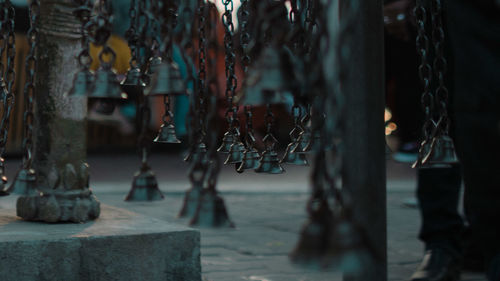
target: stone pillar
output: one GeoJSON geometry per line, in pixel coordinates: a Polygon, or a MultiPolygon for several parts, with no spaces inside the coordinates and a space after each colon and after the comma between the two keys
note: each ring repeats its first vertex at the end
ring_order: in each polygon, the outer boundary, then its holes
{"type": "Polygon", "coordinates": [[[383,7],[383,0],[373,0],[365,1],[359,0],[356,21],[354,29],[350,33],[350,38],[347,42],[350,52],[350,63],[345,83],[346,103],[345,117],[346,121],[345,136],[344,185],[350,189],[352,196],[354,219],[363,229],[375,254],[375,264],[367,268],[363,276],[344,278],[350,281],[387,281],[387,224],[386,201],[385,141],[384,120],[385,93],[384,64],[383,7]]]}
{"type": "Polygon", "coordinates": [[[61,222],[65,221],[82,222],[97,218],[100,212],[100,205],[89,188],[89,172],[86,160],[86,130],[87,102],[85,97],[67,95],[72,85],[73,78],[79,67],[76,58],[81,49],[80,21],[72,14],[75,7],[74,0],[41,0],[39,44],[37,51],[38,61],[36,79],[33,167],[37,174],[37,187],[41,194],[35,197],[20,197],[17,206],[18,215],[25,219],[49,222],[61,222]]]}

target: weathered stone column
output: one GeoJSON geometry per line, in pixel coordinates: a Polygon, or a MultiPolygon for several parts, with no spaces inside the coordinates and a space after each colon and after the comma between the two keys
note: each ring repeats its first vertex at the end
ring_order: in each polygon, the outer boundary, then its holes
{"type": "Polygon", "coordinates": [[[36,78],[34,143],[33,166],[37,174],[37,188],[43,193],[35,197],[19,197],[17,211],[19,216],[29,220],[38,220],[48,222],[68,221],[81,222],[97,218],[100,212],[100,205],[89,188],[89,173],[86,161],[86,128],[87,102],[85,97],[73,96],[66,96],[71,87],[74,75],[79,68],[76,59],[81,47],[80,21],[71,13],[76,6],[72,0],[41,0],[39,44],[37,51],[38,62],[36,78]]]}

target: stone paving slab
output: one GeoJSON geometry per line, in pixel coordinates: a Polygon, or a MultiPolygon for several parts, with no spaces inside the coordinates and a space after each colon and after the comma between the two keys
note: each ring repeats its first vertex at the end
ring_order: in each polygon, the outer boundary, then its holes
{"type": "MultiPolygon", "coordinates": [[[[307,168],[286,166],[287,172],[279,176],[262,176],[252,172],[241,175],[235,173],[231,167],[224,167],[220,179],[220,189],[227,205],[230,216],[236,225],[236,229],[201,229],[201,262],[204,281],[229,281],[244,280],[267,281],[331,281],[342,280],[339,272],[319,272],[297,267],[289,263],[287,255],[296,244],[301,226],[306,220],[305,204],[308,197],[309,183],[309,172],[307,168]]],[[[165,193],[165,200],[151,203],[130,203],[122,201],[130,187],[132,176],[138,166],[138,161],[135,156],[92,157],[88,160],[92,170],[91,184],[98,197],[103,203],[125,209],[166,222],[188,225],[188,220],[175,218],[181,207],[184,192],[189,186],[186,174],[186,164],[180,160],[180,156],[164,155],[153,155],[151,160],[153,168],[158,175],[160,187],[165,193]]],[[[419,264],[423,252],[422,245],[417,238],[420,221],[418,209],[402,206],[406,199],[414,198],[415,180],[415,171],[407,165],[388,162],[387,174],[388,178],[388,241],[389,281],[406,281],[419,264]]],[[[461,281],[487,281],[481,274],[464,273],[461,281]]]]}
{"type": "Polygon", "coordinates": [[[96,221],[83,224],[66,223],[48,224],[22,221],[15,216],[15,210],[11,208],[0,210],[0,281],[85,281],[89,280],[96,281],[161,281],[177,281],[181,280],[192,281],[201,281],[200,250],[200,237],[198,231],[182,226],[141,215],[124,209],[103,205],[100,218],[96,221]]]}

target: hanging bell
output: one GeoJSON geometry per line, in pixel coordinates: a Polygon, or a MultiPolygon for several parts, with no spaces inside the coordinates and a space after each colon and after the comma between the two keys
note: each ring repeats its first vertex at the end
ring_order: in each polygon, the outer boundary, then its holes
{"type": "Polygon", "coordinates": [[[430,145],[430,149],[426,156],[422,160],[422,165],[426,167],[431,167],[436,168],[443,167],[449,167],[458,164],[459,160],[456,154],[454,144],[452,139],[447,135],[441,135],[433,139],[430,145]]]}
{"type": "Polygon", "coordinates": [[[148,96],[157,95],[183,95],[187,94],[185,85],[181,75],[181,73],[177,64],[173,62],[169,63],[162,63],[154,67],[154,72],[151,77],[151,82],[146,92],[148,96]]]}
{"type": "Polygon", "coordinates": [[[89,98],[112,99],[123,99],[127,98],[127,94],[123,92],[118,81],[116,74],[113,70],[101,67],[96,73],[94,86],[88,96],[89,98]]]}
{"type": "Polygon", "coordinates": [[[264,151],[259,161],[259,165],[255,171],[255,172],[260,173],[279,174],[284,173],[285,170],[283,168],[280,164],[280,162],[278,158],[278,154],[274,151],[270,150],[265,150],[267,151],[264,151]]]}
{"type": "Polygon", "coordinates": [[[203,189],[202,183],[194,182],[192,188],[187,191],[184,198],[184,202],[178,217],[193,217],[195,214],[198,207],[200,201],[201,193],[203,189]]]}
{"type": "Polygon", "coordinates": [[[207,154],[207,150],[206,146],[203,142],[199,142],[195,147],[184,159],[184,161],[192,163],[195,163],[199,161],[198,159],[203,158],[201,159],[202,163],[204,163],[208,162],[207,154]]]}
{"type": "Polygon", "coordinates": [[[223,198],[219,196],[215,190],[207,188],[203,190],[201,196],[199,204],[194,216],[189,224],[192,226],[205,227],[234,227],[234,225],[229,218],[228,214],[223,198]]]}
{"type": "Polygon", "coordinates": [[[244,90],[237,95],[235,99],[236,103],[241,103],[248,105],[253,105],[276,104],[285,103],[293,98],[289,90],[292,88],[291,81],[295,81],[292,76],[291,67],[287,67],[286,57],[282,51],[270,46],[262,50],[261,54],[257,60],[254,67],[249,70],[243,85],[244,90]]]}
{"type": "Polygon", "coordinates": [[[245,150],[245,148],[244,144],[240,141],[237,141],[231,145],[229,152],[229,154],[224,163],[225,165],[232,164],[237,164],[242,162],[243,160],[243,154],[245,150]]]}
{"type": "Polygon", "coordinates": [[[230,151],[230,149],[234,141],[234,137],[232,133],[229,131],[224,134],[223,141],[221,145],[217,150],[218,152],[225,153],[229,153],[230,151]]]}
{"type": "Polygon", "coordinates": [[[94,78],[93,73],[88,70],[85,69],[78,72],[76,74],[73,81],[72,87],[68,93],[69,96],[86,96],[89,94],[91,87],[94,78]]]}
{"type": "Polygon", "coordinates": [[[351,219],[344,216],[336,223],[333,235],[330,237],[332,246],[328,249],[329,254],[333,256],[337,256],[338,264],[340,268],[346,277],[359,277],[364,275],[367,269],[374,265],[374,261],[372,249],[369,245],[368,239],[362,229],[353,223],[351,219]]]}
{"type": "Polygon", "coordinates": [[[310,144],[311,140],[311,132],[308,130],[306,130],[301,133],[300,134],[297,140],[297,146],[293,148],[292,152],[295,153],[306,153],[310,151],[309,149],[311,148],[310,144]]]}
{"type": "Polygon", "coordinates": [[[159,189],[155,174],[148,165],[144,164],[139,171],[135,174],[133,179],[132,188],[126,197],[124,201],[151,201],[162,200],[164,197],[159,189]]]}
{"type": "Polygon", "coordinates": [[[165,124],[165,123],[161,125],[159,132],[157,136],[154,140],[154,142],[159,143],[181,143],[181,141],[177,138],[174,125],[172,124],[165,124]]]}
{"type": "Polygon", "coordinates": [[[295,148],[298,146],[298,142],[293,142],[288,145],[285,153],[281,161],[280,162],[282,165],[283,163],[302,166],[308,166],[309,164],[305,153],[300,153],[294,152],[295,148]]]}
{"type": "Polygon", "coordinates": [[[289,255],[290,260],[294,263],[318,269],[331,267],[335,258],[335,255],[329,251],[331,244],[331,237],[334,232],[334,217],[330,209],[326,200],[322,200],[317,202],[315,210],[311,210],[309,219],[303,227],[300,236],[298,244],[295,248],[289,255]]]}
{"type": "Polygon", "coordinates": [[[142,91],[146,85],[145,84],[142,80],[142,75],[141,71],[139,67],[136,66],[129,69],[124,80],[120,83],[122,90],[129,95],[133,96],[137,96],[141,94],[142,91]]]}
{"type": "Polygon", "coordinates": [[[259,165],[260,154],[259,153],[254,147],[248,149],[243,152],[243,157],[242,161],[237,170],[237,172],[243,172],[244,170],[251,169],[257,169],[259,165]]]}
{"type": "Polygon", "coordinates": [[[18,171],[12,183],[9,188],[3,191],[8,193],[29,196],[34,196],[38,194],[36,186],[36,172],[32,169],[27,169],[23,168],[18,171]]]}

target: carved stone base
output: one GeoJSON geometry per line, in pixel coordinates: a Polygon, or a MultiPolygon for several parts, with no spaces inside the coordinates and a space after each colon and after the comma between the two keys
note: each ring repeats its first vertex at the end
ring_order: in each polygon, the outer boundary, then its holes
{"type": "Polygon", "coordinates": [[[80,223],[96,219],[100,214],[100,203],[90,190],[73,190],[75,191],[55,192],[48,194],[42,194],[35,196],[23,196],[18,198],[17,203],[17,215],[25,220],[34,221],[40,221],[52,223],[57,222],[73,222],[80,223]]]}

